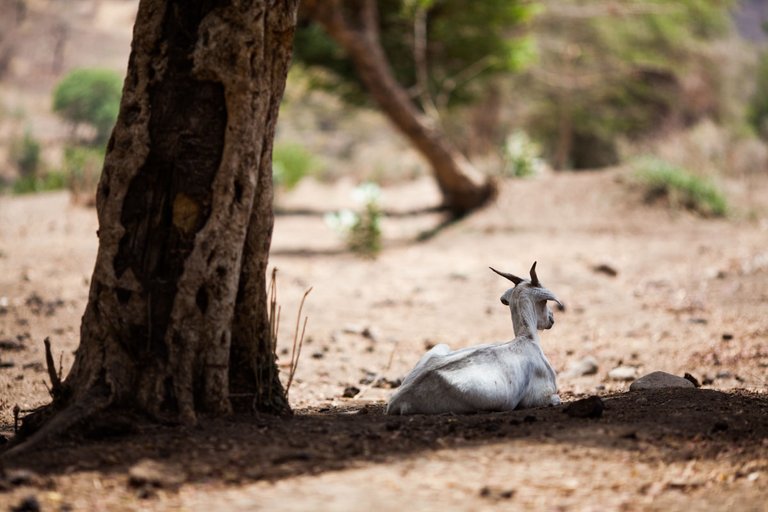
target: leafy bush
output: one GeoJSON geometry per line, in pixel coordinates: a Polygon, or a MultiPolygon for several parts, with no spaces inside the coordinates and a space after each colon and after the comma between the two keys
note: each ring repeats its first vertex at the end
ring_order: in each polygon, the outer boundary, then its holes
{"type": "Polygon", "coordinates": [[[11,159],[18,169],[21,176],[26,177],[35,176],[39,169],[41,148],[40,144],[32,135],[29,131],[26,131],[23,137],[11,143],[10,154],[11,159]]]}
{"type": "Polygon", "coordinates": [[[686,208],[705,216],[724,216],[727,212],[727,202],[721,191],[710,181],[690,173],[683,169],[663,160],[651,158],[646,158],[637,162],[635,168],[635,177],[646,187],[646,197],[650,202],[662,197],[667,199],[672,206],[686,208]]]}
{"type": "Polygon", "coordinates": [[[98,144],[106,143],[118,115],[122,84],[121,76],[110,70],[100,69],[79,69],[71,72],[57,85],[53,97],[53,110],[76,127],[81,123],[89,125],[95,129],[96,134],[94,142],[98,144]]]}
{"type": "Polygon", "coordinates": [[[748,121],[757,132],[763,139],[768,139],[768,52],[761,55],[757,71],[757,78],[756,89],[749,106],[748,121]]]}
{"type": "Polygon", "coordinates": [[[306,175],[317,166],[313,157],[308,151],[298,144],[288,143],[290,144],[277,144],[273,151],[273,179],[277,185],[289,190],[296,186],[306,175]]]}
{"type": "Polygon", "coordinates": [[[504,148],[504,166],[502,174],[507,176],[520,177],[527,177],[540,173],[544,165],[540,155],[540,148],[524,131],[516,131],[507,137],[504,148]]]}
{"type": "Polygon", "coordinates": [[[66,175],[61,172],[49,172],[41,176],[31,175],[22,176],[13,183],[12,190],[14,194],[24,194],[63,189],[66,185],[66,175]]]}
{"type": "Polygon", "coordinates": [[[374,257],[381,251],[381,222],[382,212],[378,202],[380,197],[380,188],[375,183],[363,183],[354,192],[355,199],[361,206],[360,211],[345,210],[328,214],[325,219],[326,223],[333,229],[345,237],[350,250],[362,256],[369,257],[374,257]]]}
{"type": "Polygon", "coordinates": [[[66,178],[67,185],[76,201],[81,196],[85,196],[90,202],[95,196],[96,190],[103,165],[105,154],[104,149],[79,146],[70,146],[65,148],[64,155],[64,163],[63,174],[66,178]]]}

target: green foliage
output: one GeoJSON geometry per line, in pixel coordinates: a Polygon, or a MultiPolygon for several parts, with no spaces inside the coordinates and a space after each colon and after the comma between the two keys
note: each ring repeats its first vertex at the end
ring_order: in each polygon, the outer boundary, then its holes
{"type": "Polygon", "coordinates": [[[531,89],[538,92],[531,121],[534,133],[546,144],[549,154],[567,158],[556,165],[584,168],[616,164],[618,160],[617,138],[636,137],[649,133],[665,122],[692,122],[705,116],[720,117],[723,113],[722,100],[719,96],[722,78],[721,69],[708,53],[706,43],[729,33],[731,22],[728,9],[732,2],[723,0],[681,0],[616,3],[612,6],[597,0],[581,1],[556,2],[539,17],[536,29],[540,59],[527,78],[531,89]],[[693,76],[704,86],[693,94],[683,86],[693,76]]]}
{"type": "Polygon", "coordinates": [[[708,180],[692,174],[681,168],[662,160],[651,158],[645,158],[638,161],[635,166],[635,175],[638,180],[646,189],[646,196],[650,202],[661,197],[666,198],[673,207],[684,207],[705,216],[713,216],[720,217],[726,215],[728,209],[726,199],[720,190],[708,180]]]}
{"type": "Polygon", "coordinates": [[[380,190],[377,184],[371,183],[364,183],[357,188],[354,193],[356,202],[362,207],[358,211],[346,210],[328,214],[325,219],[326,223],[345,238],[349,249],[353,252],[364,257],[373,258],[381,251],[381,219],[383,214],[379,205],[380,190]]]}
{"type": "Polygon", "coordinates": [[[750,124],[763,139],[768,139],[768,52],[764,52],[761,56],[758,65],[756,80],[756,89],[749,106],[748,120],[750,124]]]}
{"type": "MultiPolygon", "coordinates": [[[[476,83],[497,73],[518,69],[533,58],[532,47],[519,30],[531,20],[537,9],[532,3],[520,0],[489,0],[468,2],[461,0],[380,0],[378,4],[380,32],[380,41],[396,79],[407,89],[416,83],[413,42],[415,16],[422,9],[426,11],[427,27],[427,57],[429,68],[429,87],[432,97],[443,98],[446,105],[470,100],[476,93],[476,83]]],[[[331,38],[317,25],[301,13],[294,43],[294,60],[310,67],[318,67],[332,71],[337,80],[329,82],[326,75],[314,85],[342,93],[345,100],[361,104],[367,96],[351,62],[331,38]]],[[[354,2],[348,2],[349,11],[354,10],[354,2]]],[[[352,19],[354,14],[346,13],[352,19]]]]}
{"type": "Polygon", "coordinates": [[[64,189],[67,183],[66,176],[63,172],[47,172],[41,176],[33,175],[22,176],[13,183],[12,192],[15,194],[24,194],[48,191],[64,189]]]}
{"type": "Polygon", "coordinates": [[[103,144],[107,141],[118,114],[122,85],[121,77],[112,71],[103,69],[79,69],[71,72],[57,85],[53,97],[53,110],[62,117],[76,126],[82,123],[92,126],[96,130],[95,144],[103,144]]]}
{"type": "Polygon", "coordinates": [[[21,176],[24,177],[36,176],[38,172],[41,162],[41,145],[33,136],[29,130],[26,130],[23,137],[12,142],[10,150],[10,156],[12,161],[18,169],[21,176]]]}
{"type": "Polygon", "coordinates": [[[69,189],[75,196],[84,195],[91,197],[95,196],[96,189],[101,173],[105,156],[105,151],[101,147],[97,148],[81,146],[70,146],[65,148],[64,155],[64,166],[62,174],[66,177],[66,182],[69,189]]]}
{"type": "Polygon", "coordinates": [[[543,162],[540,157],[540,148],[524,131],[516,131],[507,137],[504,148],[504,164],[502,175],[514,177],[528,177],[539,173],[543,166],[543,162]]]}
{"type": "Polygon", "coordinates": [[[300,145],[292,143],[275,145],[273,152],[273,178],[275,183],[287,190],[294,188],[303,178],[317,167],[315,160],[312,155],[305,148],[300,145]]]}

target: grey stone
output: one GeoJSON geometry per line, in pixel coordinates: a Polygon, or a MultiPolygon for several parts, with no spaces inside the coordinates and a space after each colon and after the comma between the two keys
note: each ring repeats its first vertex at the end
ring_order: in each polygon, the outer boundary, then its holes
{"type": "Polygon", "coordinates": [[[619,366],[609,371],[608,376],[611,380],[620,381],[630,381],[635,379],[638,370],[634,367],[628,366],[619,366]]]}
{"type": "Polygon", "coordinates": [[[649,374],[645,375],[633,382],[630,386],[631,391],[654,389],[679,388],[695,388],[694,384],[688,380],[662,371],[656,371],[649,374]]]}
{"type": "Polygon", "coordinates": [[[593,356],[587,356],[579,360],[572,362],[563,374],[564,377],[577,377],[597,374],[599,367],[597,361],[593,356]]]}

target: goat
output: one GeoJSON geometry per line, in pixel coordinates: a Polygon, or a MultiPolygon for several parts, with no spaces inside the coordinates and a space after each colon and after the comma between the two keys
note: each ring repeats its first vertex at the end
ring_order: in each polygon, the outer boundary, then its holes
{"type": "Polygon", "coordinates": [[[489,412],[561,404],[557,394],[556,375],[542,350],[537,330],[550,329],[554,324],[554,317],[546,302],[551,301],[563,306],[553,293],[542,286],[538,279],[534,262],[528,280],[490,268],[496,273],[512,281],[516,285],[501,296],[501,302],[510,308],[515,336],[512,341],[500,344],[485,344],[452,351],[446,343],[435,346],[422,357],[391,398],[386,411],[389,415],[489,412]]]}

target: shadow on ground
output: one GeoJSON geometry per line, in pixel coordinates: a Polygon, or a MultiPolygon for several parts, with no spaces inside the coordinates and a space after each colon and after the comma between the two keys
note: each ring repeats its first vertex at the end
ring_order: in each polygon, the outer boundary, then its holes
{"type": "Polygon", "coordinates": [[[386,462],[432,450],[498,443],[557,443],[634,452],[638,460],[667,462],[720,457],[729,453],[740,453],[764,446],[768,435],[768,395],[743,391],[725,392],[699,389],[675,389],[627,393],[605,397],[605,411],[600,419],[573,418],[563,413],[563,407],[460,416],[386,416],[382,404],[353,404],[344,407],[301,410],[291,417],[247,416],[205,421],[195,428],[179,428],[129,423],[124,419],[83,426],[80,438],[57,441],[6,463],[5,469],[24,468],[46,477],[78,471],[94,471],[127,475],[132,466],[144,458],[155,461],[175,476],[177,483],[218,480],[233,484],[264,480],[273,481],[304,474],[314,474],[341,469],[360,462],[386,462]]]}

